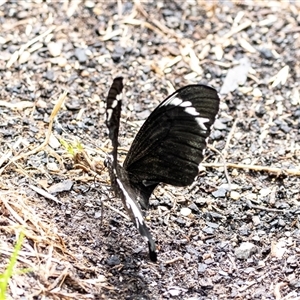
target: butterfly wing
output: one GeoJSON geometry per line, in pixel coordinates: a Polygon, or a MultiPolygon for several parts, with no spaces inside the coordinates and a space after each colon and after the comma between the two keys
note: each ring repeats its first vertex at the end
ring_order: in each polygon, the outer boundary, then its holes
{"type": "Polygon", "coordinates": [[[106,124],[108,129],[109,137],[112,142],[113,150],[112,152],[113,156],[114,168],[117,163],[117,159],[118,137],[119,129],[121,110],[122,101],[123,77],[118,77],[113,80],[113,83],[110,88],[106,101],[106,124]]]}
{"type": "Polygon", "coordinates": [[[136,201],[137,196],[134,190],[131,188],[127,173],[121,166],[118,166],[117,175],[116,177],[117,189],[116,195],[120,197],[132,221],[142,236],[147,240],[149,249],[149,255],[151,260],[156,262],[157,260],[156,246],[151,234],[144,221],[144,218],[140,209],[136,201]]]}
{"type": "Polygon", "coordinates": [[[128,174],[125,169],[118,165],[117,160],[118,136],[121,111],[121,96],[123,87],[122,78],[120,77],[115,78],[107,96],[106,119],[106,123],[113,148],[112,153],[107,156],[105,163],[109,170],[112,187],[116,196],[120,197],[131,219],[143,237],[145,237],[148,242],[150,258],[153,262],[157,260],[156,247],[151,234],[144,221],[140,208],[136,201],[137,196],[132,188],[131,188],[128,174]]]}
{"type": "Polygon", "coordinates": [[[152,112],[139,131],[132,144],[124,163],[124,169],[128,172],[131,186],[139,197],[139,201],[144,207],[148,207],[148,201],[151,194],[159,182],[170,184],[176,186],[183,186],[191,184],[198,173],[198,168],[199,164],[203,159],[203,153],[206,146],[206,140],[210,133],[210,129],[214,121],[219,108],[219,98],[216,90],[210,87],[202,85],[189,85],[178,90],[166,99],[152,112]]]}

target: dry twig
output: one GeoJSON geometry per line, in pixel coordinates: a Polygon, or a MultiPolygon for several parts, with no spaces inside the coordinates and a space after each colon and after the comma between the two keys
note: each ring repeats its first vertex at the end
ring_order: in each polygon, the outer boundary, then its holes
{"type": "Polygon", "coordinates": [[[165,260],[165,265],[172,264],[175,262],[180,261],[185,261],[183,257],[179,256],[180,257],[177,257],[173,259],[166,261],[165,260]]]}
{"type": "MultiPolygon", "coordinates": [[[[272,167],[256,165],[235,164],[233,164],[235,163],[226,163],[226,167],[229,168],[243,169],[248,170],[259,171],[263,171],[268,172],[274,174],[278,176],[282,174],[286,174],[290,176],[300,176],[300,171],[295,169],[289,169],[272,167]]],[[[205,167],[211,167],[215,168],[224,167],[224,164],[220,163],[203,163],[202,165],[205,167]]]]}

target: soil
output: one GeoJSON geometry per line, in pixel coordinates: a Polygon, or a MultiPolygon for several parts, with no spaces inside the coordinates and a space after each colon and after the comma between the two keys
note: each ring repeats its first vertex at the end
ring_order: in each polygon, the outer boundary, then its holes
{"type": "Polygon", "coordinates": [[[300,1],[294,1],[120,1],[5,1],[0,1],[0,168],[1,175],[0,188],[0,273],[4,273],[21,231],[25,235],[15,268],[7,289],[7,299],[294,299],[300,299],[300,125],[300,1]],[[128,218],[120,200],[112,196],[107,169],[102,165],[110,147],[104,120],[106,95],[115,76],[124,76],[124,95],[121,120],[119,158],[123,161],[135,135],[145,119],[166,96],[184,85],[199,83],[210,85],[220,92],[220,110],[209,140],[209,145],[199,175],[191,186],[183,188],[160,185],[152,196],[145,217],[158,246],[158,263],[149,261],[147,245],[128,218]],[[58,99],[65,100],[59,110],[58,99]]]}

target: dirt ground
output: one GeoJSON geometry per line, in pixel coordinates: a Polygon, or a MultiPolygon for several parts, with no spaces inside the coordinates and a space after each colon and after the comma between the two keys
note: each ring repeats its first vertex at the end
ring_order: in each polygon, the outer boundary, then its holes
{"type": "Polygon", "coordinates": [[[0,190],[0,273],[4,272],[20,232],[26,233],[15,270],[7,291],[8,299],[154,299],[300,299],[300,144],[300,100],[299,93],[300,71],[300,1],[127,1],[2,1],[0,5],[0,190]],[[219,90],[221,101],[219,115],[211,134],[205,160],[199,175],[192,186],[181,188],[161,185],[156,189],[145,217],[158,246],[158,263],[152,263],[148,257],[148,247],[128,218],[120,200],[113,198],[103,161],[110,148],[104,120],[106,94],[114,77],[122,75],[125,83],[120,136],[119,160],[123,161],[136,132],[152,110],[171,92],[187,84],[200,83],[209,85],[219,90]],[[69,92],[61,108],[57,111],[55,105],[65,91],[69,92]]]}

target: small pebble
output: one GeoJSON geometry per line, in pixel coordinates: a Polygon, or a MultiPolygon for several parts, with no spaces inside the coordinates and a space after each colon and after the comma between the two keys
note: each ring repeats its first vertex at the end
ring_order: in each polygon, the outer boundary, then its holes
{"type": "Polygon", "coordinates": [[[85,7],[89,8],[93,8],[95,6],[95,2],[94,1],[90,1],[88,0],[86,1],[85,2],[85,7]]]}
{"type": "Polygon", "coordinates": [[[101,218],[102,214],[101,215],[101,211],[99,212],[95,212],[94,217],[96,219],[97,219],[101,218]]]}
{"type": "Polygon", "coordinates": [[[57,63],[59,67],[65,67],[67,63],[67,59],[64,57],[58,57],[57,59],[57,63]]]}
{"type": "Polygon", "coordinates": [[[47,46],[50,54],[54,57],[56,57],[60,55],[62,50],[62,44],[57,42],[50,42],[47,46]]]}
{"type": "Polygon", "coordinates": [[[244,158],[246,159],[242,160],[242,164],[249,165],[251,165],[251,159],[249,158],[244,158]]]}
{"type": "Polygon", "coordinates": [[[252,218],[253,223],[256,227],[257,226],[260,224],[260,218],[256,215],[255,214],[252,218]]]}
{"type": "Polygon", "coordinates": [[[233,191],[231,191],[230,194],[230,198],[234,200],[239,200],[241,196],[239,192],[233,191]]]}
{"type": "Polygon", "coordinates": [[[94,7],[93,9],[93,13],[97,16],[101,16],[99,15],[103,14],[103,10],[102,9],[98,7],[94,7]]]}
{"type": "Polygon", "coordinates": [[[271,193],[271,189],[267,188],[264,188],[259,191],[260,196],[264,196],[262,197],[266,196],[271,193]]]}
{"type": "Polygon", "coordinates": [[[121,263],[119,257],[117,256],[111,256],[111,257],[106,260],[108,261],[106,261],[109,266],[113,266],[118,265],[121,263]]]}
{"type": "Polygon", "coordinates": [[[78,60],[81,63],[85,63],[87,59],[87,55],[86,54],[85,49],[81,48],[76,48],[75,51],[75,56],[78,60]]]}
{"type": "Polygon", "coordinates": [[[198,271],[199,273],[203,273],[207,268],[207,264],[203,264],[202,263],[198,264],[198,271]]]}
{"type": "Polygon", "coordinates": [[[212,222],[207,221],[206,224],[208,226],[215,229],[219,227],[219,224],[212,222]]]}
{"type": "Polygon", "coordinates": [[[254,235],[252,238],[253,241],[257,242],[261,240],[261,239],[258,235],[254,235]]]}
{"type": "Polygon", "coordinates": [[[38,99],[36,103],[36,107],[38,108],[42,108],[45,109],[47,107],[47,103],[43,100],[42,99],[38,99]]]}
{"type": "Polygon", "coordinates": [[[27,18],[29,13],[27,11],[23,10],[19,12],[18,11],[17,15],[16,15],[18,19],[23,19],[27,18]]]}
{"type": "Polygon", "coordinates": [[[235,254],[238,259],[243,259],[245,260],[249,258],[252,254],[256,252],[256,246],[252,243],[248,242],[244,242],[240,244],[239,249],[238,247],[235,251],[235,254]]]}
{"type": "Polygon", "coordinates": [[[57,164],[55,163],[48,163],[47,166],[48,170],[54,172],[58,172],[59,170],[59,168],[57,164]]]}
{"type": "Polygon", "coordinates": [[[88,77],[90,75],[88,71],[87,70],[83,70],[81,73],[81,76],[84,77],[88,77]]]}
{"type": "Polygon", "coordinates": [[[215,230],[211,227],[206,226],[206,227],[203,228],[202,231],[207,234],[211,235],[215,233],[214,232],[215,230]]]}
{"type": "Polygon", "coordinates": [[[253,96],[258,98],[262,97],[262,93],[259,88],[254,88],[252,94],[253,96]]]}
{"type": "Polygon", "coordinates": [[[212,191],[212,195],[216,198],[224,198],[226,195],[227,189],[223,188],[219,188],[219,189],[213,192],[212,191]]]}
{"type": "Polygon", "coordinates": [[[238,173],[237,169],[233,169],[233,172],[232,170],[231,175],[235,177],[239,175],[239,171],[238,173]]]}
{"type": "Polygon", "coordinates": [[[54,149],[56,149],[60,147],[61,145],[58,139],[52,134],[50,136],[49,143],[50,147],[54,149]]]}
{"type": "Polygon", "coordinates": [[[191,213],[191,209],[186,207],[182,208],[180,212],[182,216],[189,216],[191,213]]]}
{"type": "Polygon", "coordinates": [[[223,123],[218,119],[216,119],[214,124],[213,126],[214,128],[219,130],[223,130],[227,129],[227,125],[223,123]]]}

